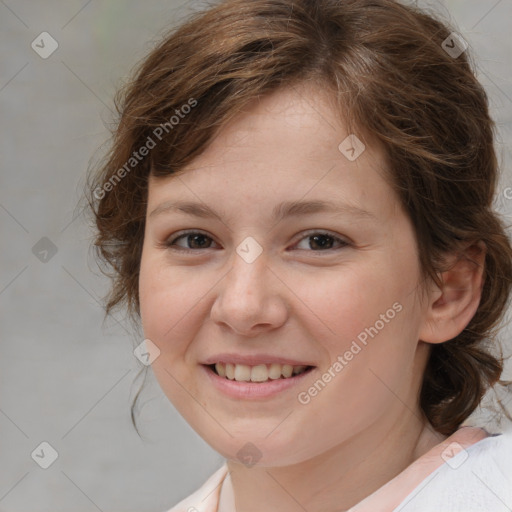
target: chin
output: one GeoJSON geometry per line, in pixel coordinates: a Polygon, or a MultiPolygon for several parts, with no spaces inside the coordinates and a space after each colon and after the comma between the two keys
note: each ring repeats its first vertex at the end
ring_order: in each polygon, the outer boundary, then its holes
{"type": "Polygon", "coordinates": [[[226,434],[222,440],[209,438],[204,438],[207,443],[216,451],[225,458],[238,464],[244,465],[248,467],[280,467],[293,465],[305,461],[315,455],[301,452],[300,448],[304,446],[304,437],[295,441],[289,437],[285,440],[277,439],[271,439],[272,434],[265,439],[255,429],[254,435],[250,432],[244,435],[237,436],[232,438],[226,434]]]}

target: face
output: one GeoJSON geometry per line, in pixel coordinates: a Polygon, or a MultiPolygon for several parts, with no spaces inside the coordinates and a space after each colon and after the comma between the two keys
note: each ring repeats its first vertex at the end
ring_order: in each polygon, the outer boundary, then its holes
{"type": "Polygon", "coordinates": [[[403,402],[415,403],[426,356],[418,337],[426,315],[418,297],[420,272],[413,228],[392,189],[384,179],[385,161],[383,150],[367,143],[363,152],[349,150],[348,133],[321,90],[306,87],[280,90],[254,104],[220,131],[209,147],[188,166],[184,175],[150,179],[145,234],[140,275],[140,304],[144,335],[161,351],[151,366],[163,391],[188,423],[223,457],[240,460],[245,451],[255,450],[259,463],[274,466],[298,463],[326,452],[370,429],[384,429],[403,413],[403,402]],[[216,374],[209,364],[219,363],[216,374]],[[179,207],[184,202],[196,205],[179,207]]]}

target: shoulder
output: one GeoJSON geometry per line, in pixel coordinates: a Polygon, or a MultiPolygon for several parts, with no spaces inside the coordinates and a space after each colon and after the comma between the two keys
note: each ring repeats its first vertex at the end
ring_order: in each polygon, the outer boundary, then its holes
{"type": "Polygon", "coordinates": [[[394,512],[425,512],[442,510],[446,512],[469,512],[487,510],[495,512],[508,511],[512,510],[512,430],[509,429],[501,434],[492,435],[461,451],[451,458],[446,457],[444,464],[423,481],[400,505],[394,512]]]}
{"type": "Polygon", "coordinates": [[[467,460],[473,462],[470,466],[482,463],[486,465],[491,464],[495,465],[499,468],[503,469],[504,475],[510,478],[512,469],[512,427],[501,434],[492,435],[470,447],[466,450],[468,454],[467,460]]]}
{"type": "Polygon", "coordinates": [[[166,512],[217,512],[218,503],[221,484],[228,472],[227,464],[225,462],[216,472],[212,474],[206,482],[197,490],[192,494],[184,499],[166,512]]]}

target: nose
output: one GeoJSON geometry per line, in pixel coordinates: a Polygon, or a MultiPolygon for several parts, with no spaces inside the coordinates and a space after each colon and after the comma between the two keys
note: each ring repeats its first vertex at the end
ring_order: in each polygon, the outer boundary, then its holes
{"type": "Polygon", "coordinates": [[[251,337],[277,328],[284,324],[288,316],[288,309],[283,292],[284,285],[269,267],[267,259],[263,253],[254,261],[250,263],[235,253],[232,267],[218,285],[218,294],[211,308],[210,317],[215,323],[228,327],[237,334],[251,337]]]}

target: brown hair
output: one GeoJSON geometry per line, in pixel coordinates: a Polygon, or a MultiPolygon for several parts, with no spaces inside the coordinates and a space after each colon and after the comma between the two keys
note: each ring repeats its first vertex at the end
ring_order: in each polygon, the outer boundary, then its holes
{"type": "Polygon", "coordinates": [[[423,276],[438,283],[444,254],[460,250],[470,242],[483,241],[487,248],[482,296],[478,310],[468,325],[455,339],[433,346],[421,389],[420,406],[435,429],[447,436],[454,432],[479,404],[487,388],[497,382],[503,370],[503,360],[494,353],[496,346],[491,344],[509,298],[512,273],[512,249],[503,224],[491,207],[497,183],[498,165],[494,145],[494,122],[490,119],[487,95],[475,76],[467,50],[457,57],[448,54],[443,45],[453,30],[433,14],[390,0],[227,0],[195,15],[162,40],[140,64],[132,80],[116,96],[119,120],[110,151],[100,169],[91,178],[88,198],[98,229],[95,245],[113,280],[106,306],[107,314],[119,305],[126,305],[132,318],[139,318],[138,280],[146,211],[148,176],[173,176],[205,149],[214,134],[254,98],[305,81],[312,81],[329,92],[350,133],[357,133],[360,139],[382,143],[389,161],[390,180],[414,225],[423,276]],[[138,153],[143,146],[150,148],[145,158],[138,153]]]}

